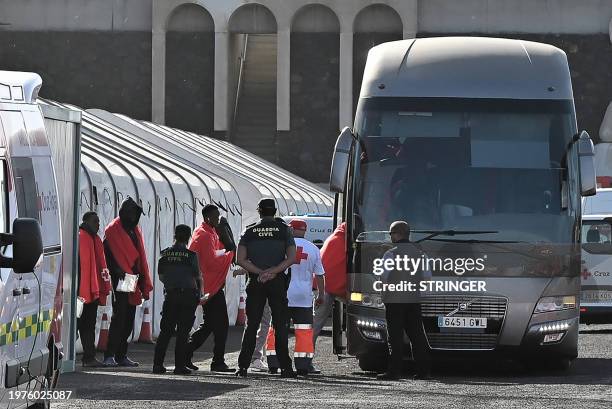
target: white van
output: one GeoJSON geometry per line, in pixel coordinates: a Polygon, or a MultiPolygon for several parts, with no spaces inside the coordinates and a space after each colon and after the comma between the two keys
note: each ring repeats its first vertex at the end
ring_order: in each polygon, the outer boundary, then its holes
{"type": "Polygon", "coordinates": [[[300,216],[283,216],[282,219],[287,223],[294,219],[304,220],[307,225],[307,230],[304,238],[312,242],[320,249],[325,241],[333,232],[333,219],[331,216],[321,215],[304,215],[300,216]]]}
{"type": "Polygon", "coordinates": [[[35,101],[42,82],[41,77],[33,73],[0,71],[0,233],[0,350],[0,388],[6,389],[0,393],[0,405],[15,407],[48,407],[52,390],[56,385],[63,352],[61,341],[62,293],[61,289],[62,259],[62,247],[59,203],[54,169],[41,110],[35,101]],[[7,233],[12,224],[12,234],[7,233]]]}
{"type": "Polygon", "coordinates": [[[596,196],[583,199],[583,220],[581,234],[582,249],[580,318],[583,323],[612,323],[612,189],[598,189],[596,196]]]}

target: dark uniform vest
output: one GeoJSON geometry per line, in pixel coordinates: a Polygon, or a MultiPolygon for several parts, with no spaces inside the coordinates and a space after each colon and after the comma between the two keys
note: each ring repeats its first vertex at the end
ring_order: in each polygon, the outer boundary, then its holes
{"type": "Polygon", "coordinates": [[[177,289],[197,289],[196,279],[200,277],[200,273],[197,256],[195,252],[188,250],[185,246],[177,245],[161,250],[160,258],[158,264],[158,274],[166,290],[177,289]]]}
{"type": "Polygon", "coordinates": [[[259,222],[247,227],[238,244],[247,247],[247,257],[253,264],[262,269],[266,269],[278,265],[285,259],[287,247],[296,245],[288,225],[278,218],[264,218],[259,222]]]}

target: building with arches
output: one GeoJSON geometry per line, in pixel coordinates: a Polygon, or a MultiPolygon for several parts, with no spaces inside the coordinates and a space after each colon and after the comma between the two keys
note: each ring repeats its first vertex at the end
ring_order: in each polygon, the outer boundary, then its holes
{"type": "Polygon", "coordinates": [[[107,109],[142,119],[228,140],[314,182],[326,181],[333,146],[339,129],[352,123],[368,49],[382,42],[417,37],[448,35],[479,35],[516,38],[549,43],[566,50],[572,71],[579,124],[597,141],[601,123],[612,96],[611,2],[588,0],[577,3],[570,0],[499,0],[481,1],[425,0],[121,0],[110,2],[75,0],[58,3],[35,0],[26,3],[0,0],[0,68],[41,72],[46,85],[43,96],[87,107],[107,109]]]}

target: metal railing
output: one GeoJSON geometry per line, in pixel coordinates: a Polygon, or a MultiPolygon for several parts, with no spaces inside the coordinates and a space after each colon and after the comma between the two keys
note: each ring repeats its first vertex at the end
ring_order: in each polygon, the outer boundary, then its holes
{"type": "Polygon", "coordinates": [[[238,79],[236,89],[236,93],[234,102],[234,106],[232,120],[231,124],[230,141],[233,137],[235,130],[235,125],[237,118],[238,108],[241,91],[242,87],[244,66],[247,52],[248,40],[249,35],[245,33],[244,37],[245,36],[243,48],[239,58],[240,61],[239,66],[238,79]]]}

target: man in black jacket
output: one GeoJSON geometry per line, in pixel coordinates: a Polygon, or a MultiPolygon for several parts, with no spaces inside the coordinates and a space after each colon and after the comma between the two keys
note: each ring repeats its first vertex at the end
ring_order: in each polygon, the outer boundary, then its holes
{"type": "MultiPolygon", "coordinates": [[[[403,281],[411,284],[413,291],[383,291],[383,301],[385,305],[389,348],[390,352],[389,366],[387,372],[377,376],[377,379],[396,380],[400,378],[403,363],[404,349],[403,334],[405,330],[412,346],[413,356],[417,366],[417,373],[414,379],[430,379],[430,355],[422,320],[419,288],[419,284],[423,277],[423,270],[411,271],[402,270],[397,267],[385,272],[383,280],[388,284],[398,285],[403,281]]],[[[409,240],[410,228],[406,221],[396,221],[391,224],[389,231],[392,242],[397,246],[385,253],[384,259],[394,259],[398,256],[419,259],[423,253],[409,240]]]]}

